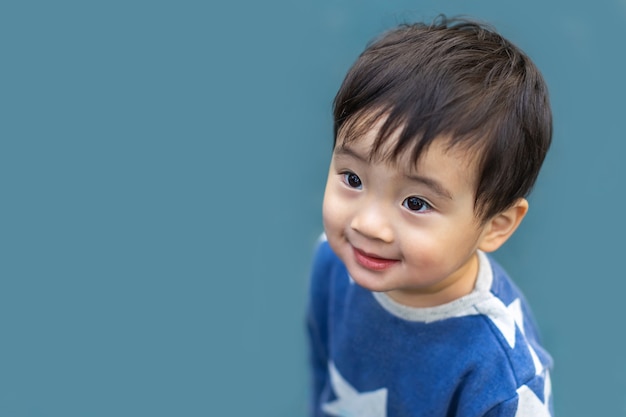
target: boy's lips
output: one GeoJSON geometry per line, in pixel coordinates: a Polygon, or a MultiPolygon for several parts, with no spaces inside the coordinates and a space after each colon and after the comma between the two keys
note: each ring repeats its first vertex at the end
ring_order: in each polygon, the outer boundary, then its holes
{"type": "Polygon", "coordinates": [[[396,264],[399,260],[391,259],[381,258],[375,255],[367,253],[353,246],[353,250],[355,257],[357,263],[366,268],[371,270],[380,271],[384,270],[396,264]]]}

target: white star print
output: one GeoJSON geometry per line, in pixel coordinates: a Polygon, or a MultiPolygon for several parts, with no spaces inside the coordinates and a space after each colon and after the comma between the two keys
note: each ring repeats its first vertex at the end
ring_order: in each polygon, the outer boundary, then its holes
{"type": "Polygon", "coordinates": [[[487,316],[495,324],[511,348],[515,347],[516,322],[513,316],[501,300],[495,297],[493,297],[485,301],[476,305],[478,312],[487,316]]]}
{"type": "Polygon", "coordinates": [[[515,321],[523,334],[525,334],[524,325],[524,319],[521,307],[521,303],[519,298],[516,298],[507,308],[508,312],[512,315],[515,321]]]}
{"type": "Polygon", "coordinates": [[[337,400],[322,405],[323,411],[333,416],[340,417],[386,417],[387,389],[383,388],[369,392],[360,393],[349,384],[340,374],[333,362],[329,362],[329,370],[331,382],[337,400]]]}
{"type": "MultiPolygon", "coordinates": [[[[498,298],[494,297],[476,306],[477,310],[482,314],[487,315],[500,331],[511,348],[514,348],[516,343],[516,325],[520,330],[525,337],[524,319],[521,307],[521,302],[519,298],[516,299],[507,306],[498,298]]],[[[526,343],[535,368],[535,374],[539,375],[543,372],[544,368],[538,356],[530,343],[526,343]]]]}
{"type": "Polygon", "coordinates": [[[542,402],[532,390],[525,385],[522,385],[517,391],[519,399],[518,400],[518,406],[515,417],[551,417],[549,406],[549,402],[551,394],[551,383],[549,374],[547,371],[546,374],[544,384],[544,402],[542,402]]]}
{"type": "MultiPolygon", "coordinates": [[[[523,335],[525,336],[524,319],[521,307],[521,303],[519,298],[513,301],[507,308],[509,312],[513,317],[518,327],[523,335]]],[[[528,344],[528,348],[535,367],[536,375],[539,375],[543,372],[544,368],[535,351],[529,342],[528,344]]]]}

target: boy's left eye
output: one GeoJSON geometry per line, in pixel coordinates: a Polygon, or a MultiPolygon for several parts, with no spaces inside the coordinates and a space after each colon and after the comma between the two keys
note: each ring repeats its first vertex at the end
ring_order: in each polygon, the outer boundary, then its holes
{"type": "Polygon", "coordinates": [[[359,189],[362,187],[362,183],[360,178],[359,177],[359,176],[354,173],[350,172],[346,172],[342,174],[344,183],[345,183],[352,188],[359,189]]]}
{"type": "Polygon", "coordinates": [[[430,204],[421,198],[414,196],[406,198],[403,202],[403,206],[412,211],[417,211],[419,212],[426,211],[432,208],[430,204]]]}

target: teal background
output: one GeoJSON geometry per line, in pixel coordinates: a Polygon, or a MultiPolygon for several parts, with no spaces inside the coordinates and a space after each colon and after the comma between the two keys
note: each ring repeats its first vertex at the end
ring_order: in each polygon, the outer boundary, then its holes
{"type": "Polygon", "coordinates": [[[531,211],[520,230],[497,255],[528,295],[556,364],[552,380],[558,417],[626,416],[626,368],[624,242],[625,117],[626,7],[625,0],[581,1],[377,1],[365,0],[127,1],[1,1],[0,15],[0,417],[169,416],[304,416],[306,407],[306,349],[303,325],[308,269],[315,240],[321,231],[320,208],[331,141],[330,104],[345,72],[369,39],[397,23],[432,18],[439,13],[472,15],[488,21],[525,50],[541,68],[550,86],[555,119],[554,144],[531,200],[531,211]]]}

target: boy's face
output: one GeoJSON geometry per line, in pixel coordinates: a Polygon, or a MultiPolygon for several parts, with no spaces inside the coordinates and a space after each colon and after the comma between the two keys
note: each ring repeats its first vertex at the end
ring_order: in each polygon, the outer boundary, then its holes
{"type": "MultiPolygon", "coordinates": [[[[360,285],[372,291],[385,292],[399,303],[419,307],[435,306],[451,301],[472,292],[479,267],[476,252],[485,233],[485,227],[474,215],[476,168],[468,154],[456,149],[447,150],[445,140],[437,138],[422,155],[417,164],[401,156],[397,163],[376,159],[369,161],[368,157],[377,132],[376,127],[362,137],[346,144],[340,134],[332,158],[326,187],[323,208],[324,226],[329,244],[345,264],[353,280],[360,285]]],[[[396,143],[393,135],[383,146],[382,154],[396,143]]]]}

